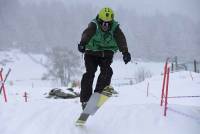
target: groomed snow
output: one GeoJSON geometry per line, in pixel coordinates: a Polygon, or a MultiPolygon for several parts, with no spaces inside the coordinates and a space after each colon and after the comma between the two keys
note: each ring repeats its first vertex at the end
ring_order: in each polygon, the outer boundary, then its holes
{"type": "MultiPolygon", "coordinates": [[[[85,127],[76,127],[74,123],[78,117],[81,111],[79,100],[79,98],[73,99],[49,99],[45,98],[50,90],[57,86],[53,86],[48,82],[42,82],[40,79],[45,70],[42,66],[31,61],[28,56],[19,52],[14,52],[18,54],[18,59],[14,60],[15,62],[8,64],[5,68],[12,68],[11,76],[7,79],[13,82],[13,86],[6,82],[6,89],[9,102],[5,103],[2,94],[0,97],[0,133],[3,134],[199,134],[200,130],[200,98],[177,98],[169,99],[169,108],[167,114],[167,118],[163,116],[163,109],[160,105],[160,99],[162,84],[162,77],[161,73],[164,65],[164,63],[140,62],[136,65],[133,63],[126,65],[120,61],[115,61],[112,66],[114,71],[113,79],[112,83],[114,87],[119,93],[118,97],[113,97],[105,103],[94,116],[91,116],[88,120],[85,127]],[[134,77],[136,71],[140,66],[152,72],[153,77],[135,85],[123,85],[119,86],[120,81],[126,81],[126,77],[134,77]],[[23,92],[28,92],[28,103],[24,102],[23,92]],[[147,86],[149,83],[149,94],[147,97],[147,86]],[[17,79],[22,79],[19,83],[17,79]],[[38,79],[36,83],[33,79],[38,79]]],[[[169,96],[200,96],[200,74],[188,72],[189,71],[180,71],[182,72],[171,73],[170,77],[169,96]]],[[[36,56],[39,60],[41,56],[36,56]]]]}

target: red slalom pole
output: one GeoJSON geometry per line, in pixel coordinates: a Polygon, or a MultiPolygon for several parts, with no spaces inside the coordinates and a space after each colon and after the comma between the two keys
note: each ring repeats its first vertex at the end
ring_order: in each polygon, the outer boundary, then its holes
{"type": "Polygon", "coordinates": [[[164,68],[164,72],[163,81],[162,88],[161,99],[160,106],[164,105],[163,104],[164,91],[166,78],[167,71],[167,67],[169,58],[167,58],[164,68]]]}
{"type": "Polygon", "coordinates": [[[165,99],[165,103],[164,116],[166,116],[167,112],[168,98],[168,94],[169,82],[170,68],[169,66],[167,69],[167,77],[166,90],[165,99]]]}
{"type": "Polygon", "coordinates": [[[5,102],[7,102],[7,96],[6,95],[4,83],[2,74],[3,70],[3,68],[1,68],[0,75],[0,80],[2,81],[2,85],[1,85],[3,92],[3,94],[5,102]]]}

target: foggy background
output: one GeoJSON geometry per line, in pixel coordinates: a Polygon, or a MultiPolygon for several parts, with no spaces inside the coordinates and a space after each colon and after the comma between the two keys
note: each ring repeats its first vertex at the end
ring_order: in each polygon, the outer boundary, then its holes
{"type": "Polygon", "coordinates": [[[119,0],[111,1],[103,0],[99,1],[89,0],[0,0],[0,51],[7,49],[19,48],[26,52],[37,53],[44,53],[52,49],[59,47],[65,48],[78,55],[77,45],[80,40],[82,32],[87,26],[90,21],[95,18],[100,9],[106,6],[108,6],[114,9],[116,20],[119,22],[122,29],[126,36],[130,52],[134,58],[140,58],[158,61],[166,59],[167,56],[177,56],[183,60],[191,60],[195,59],[200,60],[200,8],[200,2],[197,0],[145,0],[119,0]]]}

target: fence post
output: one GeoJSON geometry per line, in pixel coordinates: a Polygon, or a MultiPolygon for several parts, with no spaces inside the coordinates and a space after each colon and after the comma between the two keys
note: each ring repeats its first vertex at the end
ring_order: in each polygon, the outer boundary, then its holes
{"type": "Polygon", "coordinates": [[[28,98],[27,93],[28,92],[24,92],[24,96],[22,97],[25,97],[25,102],[27,102],[27,96],[28,98]]]}
{"type": "Polygon", "coordinates": [[[171,66],[171,71],[174,72],[174,63],[172,61],[171,66]]]}
{"type": "Polygon", "coordinates": [[[178,57],[176,55],[174,59],[175,61],[175,70],[177,70],[178,66],[178,57]]]}
{"type": "Polygon", "coordinates": [[[194,72],[197,72],[197,62],[198,61],[194,60],[194,72]]]}
{"type": "Polygon", "coordinates": [[[149,94],[149,81],[147,84],[147,98],[149,94]]]}

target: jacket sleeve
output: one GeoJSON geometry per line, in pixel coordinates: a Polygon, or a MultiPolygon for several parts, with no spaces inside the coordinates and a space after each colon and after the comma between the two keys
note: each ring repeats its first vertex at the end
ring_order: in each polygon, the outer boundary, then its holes
{"type": "Polygon", "coordinates": [[[126,39],[124,34],[120,28],[121,27],[117,26],[114,32],[114,37],[116,41],[120,52],[125,53],[123,52],[128,52],[128,49],[126,39]]]}
{"type": "Polygon", "coordinates": [[[87,44],[95,33],[96,31],[96,24],[92,22],[90,23],[89,23],[88,27],[83,31],[81,39],[80,44],[85,45],[87,44]]]}

